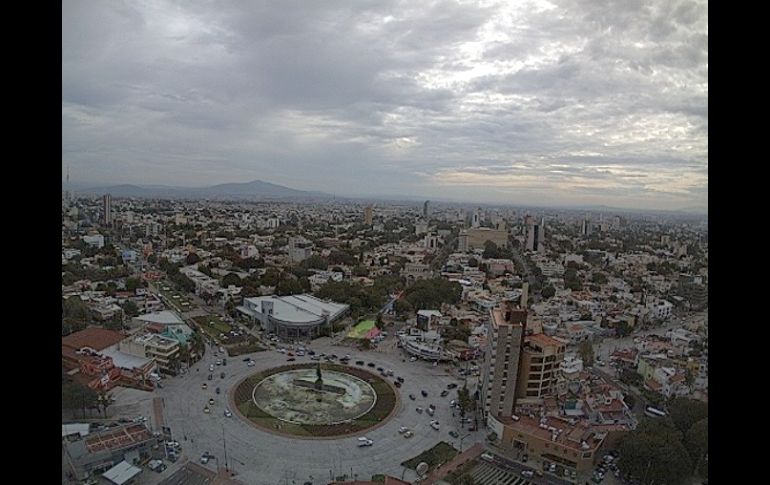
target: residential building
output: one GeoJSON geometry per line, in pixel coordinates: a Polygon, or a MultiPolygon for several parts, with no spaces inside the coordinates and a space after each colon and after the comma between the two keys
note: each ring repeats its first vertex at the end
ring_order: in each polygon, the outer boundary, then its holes
{"type": "Polygon", "coordinates": [[[488,419],[489,427],[496,435],[494,442],[506,455],[519,460],[524,453],[528,454],[530,460],[546,461],[560,465],[579,473],[589,471],[593,466],[594,460],[607,436],[606,432],[595,431],[584,419],[578,422],[551,416],[539,418],[533,415],[494,416],[490,415],[488,419]]]}
{"type": "Polygon", "coordinates": [[[179,342],[175,339],[165,337],[159,334],[147,333],[148,334],[138,335],[127,338],[120,343],[119,350],[125,353],[154,360],[161,371],[170,374],[176,374],[178,370],[178,359],[180,348],[179,342]]]}
{"type": "Polygon", "coordinates": [[[542,243],[543,239],[543,225],[537,223],[534,217],[528,216],[525,219],[527,231],[526,244],[525,246],[527,251],[536,252],[540,252],[544,251],[544,247],[542,243]]]}
{"type": "Polygon", "coordinates": [[[522,340],[525,330],[527,314],[526,310],[514,307],[510,302],[506,302],[503,306],[494,308],[490,311],[487,347],[485,357],[484,370],[480,396],[481,400],[481,407],[485,417],[490,416],[511,416],[514,410],[516,385],[518,377],[522,340]]]}
{"type": "Polygon", "coordinates": [[[91,235],[86,235],[81,238],[88,245],[100,249],[104,246],[104,236],[100,234],[89,234],[91,235]]]}
{"type": "Polygon", "coordinates": [[[373,221],[373,209],[371,205],[365,208],[364,213],[364,224],[367,225],[372,225],[373,221]]]}
{"type": "Polygon", "coordinates": [[[516,393],[516,398],[526,400],[537,400],[553,394],[558,375],[558,371],[566,349],[566,343],[541,333],[525,337],[522,349],[516,393]]]}
{"type": "Polygon", "coordinates": [[[133,464],[139,464],[150,458],[153,446],[157,444],[157,440],[143,423],[132,423],[125,425],[111,428],[105,431],[97,433],[92,433],[82,439],[71,441],[64,441],[63,446],[66,465],[78,480],[94,479],[101,474],[124,460],[133,464]]]}

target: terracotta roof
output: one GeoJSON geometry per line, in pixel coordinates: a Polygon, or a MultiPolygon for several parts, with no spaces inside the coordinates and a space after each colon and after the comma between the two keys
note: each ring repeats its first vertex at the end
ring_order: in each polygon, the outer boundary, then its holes
{"type": "Polygon", "coordinates": [[[90,327],[62,338],[62,345],[77,350],[85,347],[89,347],[95,350],[100,351],[123,340],[125,337],[121,332],[95,327],[90,327]]]}

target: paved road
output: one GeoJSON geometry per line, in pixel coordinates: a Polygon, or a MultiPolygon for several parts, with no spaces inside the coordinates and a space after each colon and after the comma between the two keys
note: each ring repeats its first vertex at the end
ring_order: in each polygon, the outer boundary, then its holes
{"type": "MultiPolygon", "coordinates": [[[[287,356],[273,351],[252,354],[257,366],[248,368],[241,357],[228,359],[228,365],[216,369],[215,375],[226,371],[226,378],[207,381],[208,365],[216,360],[211,350],[188,374],[170,379],[156,392],[165,399],[165,421],[172,429],[174,438],[182,443],[183,451],[191,460],[197,461],[203,452],[211,452],[224,464],[224,445],[226,440],[227,454],[230,467],[236,470],[238,479],[250,484],[274,484],[282,480],[311,481],[316,484],[328,482],[329,476],[352,475],[368,479],[372,474],[385,473],[411,480],[416,478],[415,473],[400,466],[401,462],[413,457],[441,441],[454,442],[448,433],[451,429],[461,430],[457,417],[452,417],[449,401],[456,396],[452,393],[443,399],[439,395],[449,382],[457,382],[443,366],[436,367],[424,362],[403,362],[400,354],[358,351],[354,348],[333,346],[326,340],[310,344],[316,352],[350,354],[353,362],[360,359],[395,371],[396,376],[404,376],[405,382],[401,390],[401,403],[393,418],[380,428],[364,434],[375,441],[374,447],[357,448],[355,437],[330,440],[303,440],[270,434],[241,421],[237,416],[226,418],[223,414],[229,392],[240,379],[256,371],[284,364],[287,356]],[[425,407],[432,402],[437,408],[434,418],[415,412],[417,406],[425,407]],[[397,431],[400,426],[407,426],[415,432],[412,438],[403,438],[397,431]],[[216,400],[210,415],[202,411],[210,397],[216,400]],[[440,432],[429,427],[430,419],[438,419],[441,425],[440,432]],[[428,398],[421,398],[421,388],[429,393],[428,398]],[[208,382],[208,390],[201,390],[201,382],[208,382]],[[217,395],[213,390],[219,385],[223,394],[217,395]],[[417,397],[416,402],[407,398],[410,393],[417,397]]],[[[475,432],[462,442],[464,450],[484,439],[484,430],[475,432]]],[[[213,459],[207,466],[212,469],[217,465],[213,459]]]]}

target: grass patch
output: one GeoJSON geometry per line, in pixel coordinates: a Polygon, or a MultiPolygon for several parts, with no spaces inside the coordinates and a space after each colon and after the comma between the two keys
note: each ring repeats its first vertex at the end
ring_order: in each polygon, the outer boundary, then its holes
{"type": "Polygon", "coordinates": [[[205,316],[192,318],[201,329],[218,342],[221,342],[219,337],[220,333],[228,333],[233,329],[228,323],[224,322],[216,315],[207,315],[205,316]]]}
{"type": "Polygon", "coordinates": [[[254,387],[265,378],[271,375],[291,369],[315,368],[316,364],[295,364],[280,366],[257,373],[247,378],[238,385],[234,394],[234,399],[237,407],[241,414],[259,426],[280,431],[292,435],[304,437],[325,437],[351,434],[370,428],[385,419],[395,407],[396,399],[395,393],[388,383],[379,377],[365,370],[337,364],[322,364],[322,369],[332,370],[349,374],[359,378],[369,383],[377,394],[377,400],[373,408],[367,413],[359,418],[342,423],[327,425],[294,424],[279,420],[264,412],[253,402],[252,395],[254,387]]]}
{"type": "Polygon", "coordinates": [[[266,350],[265,348],[260,345],[258,339],[252,336],[247,342],[241,344],[237,344],[230,346],[226,346],[228,353],[231,357],[240,356],[240,355],[258,352],[266,350]]]}
{"type": "Polygon", "coordinates": [[[419,464],[419,463],[424,462],[428,464],[431,471],[439,464],[447,463],[457,455],[460,452],[446,442],[442,441],[433,447],[423,452],[419,455],[401,463],[402,466],[415,470],[419,464]]]}

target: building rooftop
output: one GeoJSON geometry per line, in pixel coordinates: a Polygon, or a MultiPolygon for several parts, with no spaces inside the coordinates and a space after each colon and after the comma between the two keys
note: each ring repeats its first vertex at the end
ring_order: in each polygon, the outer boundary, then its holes
{"type": "Polygon", "coordinates": [[[62,338],[62,346],[77,350],[82,348],[87,347],[100,351],[123,340],[126,337],[120,332],[101,328],[91,327],[71,334],[62,338]]]}
{"type": "Polygon", "coordinates": [[[163,324],[167,325],[172,324],[183,324],[184,322],[175,312],[167,310],[143,315],[135,318],[138,320],[150,323],[163,324]]]}
{"type": "Polygon", "coordinates": [[[348,305],[341,304],[322,300],[307,294],[302,295],[280,296],[267,296],[244,299],[261,310],[261,305],[263,301],[268,301],[273,302],[273,317],[284,321],[300,323],[308,321],[313,321],[323,316],[324,312],[328,312],[330,318],[334,318],[341,313],[348,309],[348,305]]]}
{"type": "Polygon", "coordinates": [[[602,439],[598,437],[596,431],[583,422],[579,422],[574,425],[565,420],[553,417],[547,417],[540,420],[523,415],[516,421],[509,417],[505,417],[497,418],[506,425],[512,428],[547,441],[552,441],[565,446],[578,450],[587,451],[597,448],[601,443],[602,439]],[[553,441],[554,431],[562,430],[553,441]],[[582,442],[586,442],[588,448],[582,448],[582,442]]]}
{"type": "Polygon", "coordinates": [[[85,439],[86,450],[90,453],[95,453],[120,449],[138,444],[152,438],[151,434],[144,424],[131,424],[93,435],[85,439]]]}

